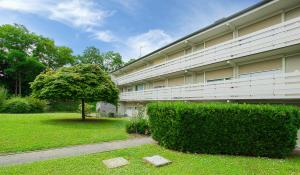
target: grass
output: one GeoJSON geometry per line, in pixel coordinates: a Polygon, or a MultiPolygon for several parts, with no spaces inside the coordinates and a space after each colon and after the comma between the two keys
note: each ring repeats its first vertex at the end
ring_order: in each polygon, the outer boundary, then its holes
{"type": "Polygon", "coordinates": [[[43,149],[67,146],[72,145],[84,144],[116,140],[125,139],[129,137],[125,130],[125,126],[128,120],[122,119],[113,119],[109,118],[101,119],[88,119],[85,121],[81,120],[80,114],[72,113],[45,113],[41,114],[0,114],[0,154],[3,153],[19,152],[43,149]]]}
{"type": "Polygon", "coordinates": [[[92,174],[110,175],[113,174],[139,174],[161,174],[163,175],[168,174],[172,175],[181,174],[230,174],[293,174],[300,174],[300,157],[290,157],[286,159],[278,159],[260,158],[236,156],[192,154],[181,153],[165,149],[156,145],[144,145],[142,146],[109,152],[100,153],[82,156],[49,160],[40,162],[33,163],[0,168],[0,174],[26,174],[31,175],[58,174],[62,175],[69,174],[83,174],[81,175],[92,174]],[[143,162],[142,157],[147,156],[155,155],[159,154],[173,161],[173,163],[167,166],[156,168],[143,162]],[[102,160],[117,157],[121,156],[129,160],[129,165],[115,169],[108,169],[102,164],[102,160]]]}

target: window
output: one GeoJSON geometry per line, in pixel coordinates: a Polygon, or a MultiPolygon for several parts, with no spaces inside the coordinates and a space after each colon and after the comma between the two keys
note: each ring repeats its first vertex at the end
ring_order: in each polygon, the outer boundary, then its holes
{"type": "Polygon", "coordinates": [[[230,80],[233,78],[231,77],[226,77],[228,78],[223,78],[215,79],[207,80],[207,83],[216,82],[221,82],[226,80],[230,80]]]}
{"type": "Polygon", "coordinates": [[[239,77],[240,78],[248,78],[252,77],[265,76],[271,76],[275,74],[281,73],[281,70],[280,69],[276,69],[276,70],[265,71],[257,72],[253,72],[244,74],[240,74],[239,77]]]}
{"type": "Polygon", "coordinates": [[[144,90],[144,84],[138,84],[140,85],[136,85],[135,88],[136,91],[140,91],[144,90]]]}
{"type": "Polygon", "coordinates": [[[159,86],[154,86],[154,88],[162,88],[166,86],[163,85],[157,85],[159,86]]]}
{"type": "Polygon", "coordinates": [[[127,88],[127,92],[129,92],[133,91],[133,88],[131,87],[129,88],[127,88]]]}

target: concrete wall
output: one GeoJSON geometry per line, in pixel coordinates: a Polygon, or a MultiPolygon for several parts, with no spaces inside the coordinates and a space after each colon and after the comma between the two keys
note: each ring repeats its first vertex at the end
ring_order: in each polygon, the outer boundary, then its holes
{"type": "Polygon", "coordinates": [[[168,86],[170,87],[184,85],[185,81],[184,83],[184,76],[180,76],[182,77],[170,78],[168,80],[168,86]]]}
{"type": "Polygon", "coordinates": [[[229,33],[228,33],[224,35],[217,37],[213,39],[211,39],[205,42],[205,48],[209,47],[225,42],[230,40],[233,39],[233,33],[231,32],[229,33]]]}
{"type": "Polygon", "coordinates": [[[258,22],[252,24],[245,27],[239,29],[238,32],[238,36],[243,36],[257,31],[271,26],[277,24],[281,23],[281,15],[279,14],[280,15],[276,15],[258,22]]]}
{"type": "Polygon", "coordinates": [[[152,65],[157,65],[162,63],[166,61],[165,57],[162,57],[158,58],[152,61],[152,65]]]}
{"type": "Polygon", "coordinates": [[[204,43],[199,43],[194,46],[194,51],[196,51],[200,50],[204,48],[204,43]]]}
{"type": "Polygon", "coordinates": [[[172,60],[176,58],[184,56],[185,54],[184,50],[181,50],[181,51],[174,53],[173,53],[169,55],[168,54],[167,61],[168,61],[172,60]]]}
{"type": "Polygon", "coordinates": [[[296,56],[287,57],[286,60],[286,72],[289,72],[300,71],[300,55],[294,55],[296,56]]]}
{"type": "Polygon", "coordinates": [[[195,78],[191,75],[186,75],[185,78],[185,82],[183,83],[188,84],[193,84],[194,82],[193,78],[195,78]]]}
{"type": "Polygon", "coordinates": [[[186,49],[185,50],[185,54],[189,54],[192,53],[192,48],[191,47],[186,49]]]}
{"type": "Polygon", "coordinates": [[[226,69],[222,69],[211,71],[205,72],[205,78],[206,80],[210,80],[224,78],[233,77],[233,68],[224,68],[226,69]]]}
{"type": "Polygon", "coordinates": [[[153,88],[161,86],[166,86],[165,80],[157,80],[159,81],[154,81],[153,84],[153,88]]]}
{"type": "Polygon", "coordinates": [[[254,72],[259,72],[271,70],[277,69],[281,69],[282,67],[282,59],[273,59],[275,60],[271,60],[259,62],[243,65],[239,66],[239,73],[242,74],[254,72]]]}
{"type": "Polygon", "coordinates": [[[145,89],[152,89],[153,87],[153,82],[149,82],[145,83],[145,89]]]}
{"type": "Polygon", "coordinates": [[[286,11],[285,20],[290,20],[300,16],[300,7],[298,7],[296,8],[291,10],[287,12],[286,11]]]}
{"type": "Polygon", "coordinates": [[[203,83],[204,81],[204,73],[202,72],[198,73],[196,73],[195,78],[195,83],[203,83]]]}

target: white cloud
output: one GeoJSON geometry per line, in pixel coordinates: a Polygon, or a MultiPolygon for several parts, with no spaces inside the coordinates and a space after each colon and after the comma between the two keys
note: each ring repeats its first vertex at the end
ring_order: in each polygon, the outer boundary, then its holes
{"type": "Polygon", "coordinates": [[[113,12],[111,12],[99,9],[96,4],[91,1],[77,0],[73,0],[71,1],[64,1],[60,2],[53,7],[49,8],[50,15],[49,18],[58,21],[65,23],[74,25],[76,27],[84,27],[97,26],[101,25],[101,24],[106,17],[110,16],[113,12]]]}
{"type": "Polygon", "coordinates": [[[125,43],[127,49],[123,51],[123,54],[125,59],[136,58],[140,56],[140,49],[141,51],[141,55],[145,55],[173,41],[173,38],[164,31],[160,29],[155,29],[151,30],[147,31],[149,32],[139,34],[139,35],[129,37],[125,43]]]}
{"type": "Polygon", "coordinates": [[[116,37],[113,35],[111,31],[107,30],[105,31],[94,31],[93,34],[94,32],[93,38],[101,41],[108,42],[116,41],[116,37]]]}
{"type": "Polygon", "coordinates": [[[127,11],[126,12],[133,15],[137,13],[137,11],[141,6],[141,1],[137,0],[111,0],[114,2],[118,3],[123,11],[127,11]]]}
{"type": "Polygon", "coordinates": [[[102,25],[105,19],[113,14],[115,12],[101,9],[97,4],[90,0],[60,0],[58,1],[48,0],[0,0],[0,9],[12,10],[23,13],[29,13],[45,17],[49,19],[57,21],[62,23],[68,25],[78,28],[90,33],[95,38],[106,42],[110,42],[113,38],[111,33],[107,31],[99,31],[95,29],[98,28],[102,25]]]}
{"type": "Polygon", "coordinates": [[[59,1],[43,0],[45,1],[31,0],[0,0],[0,8],[17,11],[25,13],[30,13],[48,17],[50,19],[54,20],[77,27],[82,27],[99,26],[103,21],[106,17],[110,16],[113,12],[103,10],[95,3],[91,1],[85,0],[76,0],[66,1],[68,0],[59,1]]]}
{"type": "Polygon", "coordinates": [[[0,0],[0,8],[11,10],[13,10],[23,12],[32,13],[36,13],[44,11],[47,7],[47,6],[51,4],[50,1],[44,1],[44,2],[36,0],[27,1],[25,0],[12,0],[14,1],[8,0],[0,0]]]}

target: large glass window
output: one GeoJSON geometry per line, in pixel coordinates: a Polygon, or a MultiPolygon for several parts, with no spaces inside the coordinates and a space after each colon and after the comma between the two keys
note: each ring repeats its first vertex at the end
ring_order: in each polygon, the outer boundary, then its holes
{"type": "Polygon", "coordinates": [[[156,85],[158,86],[154,86],[154,88],[164,88],[166,86],[162,85],[156,85]]]}
{"type": "Polygon", "coordinates": [[[135,88],[136,91],[140,91],[144,90],[144,84],[138,84],[140,85],[136,85],[135,88]]]}
{"type": "Polygon", "coordinates": [[[211,79],[206,81],[207,83],[216,82],[221,82],[227,80],[231,80],[232,78],[233,77],[229,77],[225,78],[211,79]]]}

